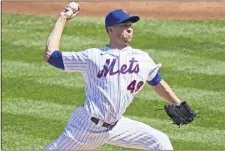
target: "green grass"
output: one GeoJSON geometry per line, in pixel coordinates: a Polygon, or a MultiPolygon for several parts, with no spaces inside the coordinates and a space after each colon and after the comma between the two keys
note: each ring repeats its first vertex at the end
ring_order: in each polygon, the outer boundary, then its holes
{"type": "MultiPolygon", "coordinates": [[[[164,111],[154,111],[157,109],[162,108],[165,103],[152,91],[151,87],[147,86],[138,94],[133,102],[128,108],[125,114],[127,116],[145,123],[168,134],[176,150],[225,150],[225,33],[225,20],[165,20],[145,19],[134,25],[135,31],[132,47],[141,49],[149,53],[156,62],[163,64],[160,72],[166,82],[168,82],[179,97],[184,100],[187,100],[196,111],[200,112],[201,117],[196,119],[189,125],[178,128],[172,124],[164,111]]],[[[49,17],[5,14],[3,12],[2,19],[2,150],[37,150],[42,149],[49,143],[61,134],[72,111],[83,103],[85,98],[84,89],[84,80],[81,74],[77,73],[64,73],[50,66],[42,60],[42,56],[44,49],[46,39],[56,20],[56,18],[49,17]]],[[[97,18],[81,18],[77,17],[68,24],[64,31],[61,43],[61,49],[68,51],[77,51],[92,47],[102,47],[108,42],[108,38],[104,28],[104,20],[97,18]]],[[[104,145],[97,149],[113,150],[120,150],[124,148],[108,145],[104,145]]]]}

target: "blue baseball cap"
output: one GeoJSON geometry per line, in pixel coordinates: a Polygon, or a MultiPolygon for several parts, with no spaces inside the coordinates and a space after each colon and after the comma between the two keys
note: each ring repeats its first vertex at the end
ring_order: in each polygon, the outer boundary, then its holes
{"type": "Polygon", "coordinates": [[[118,10],[114,10],[107,14],[105,18],[105,27],[107,31],[107,27],[115,25],[121,23],[125,22],[130,21],[133,23],[137,22],[138,20],[139,22],[140,17],[138,16],[130,16],[125,10],[121,9],[116,9],[118,10]]]}

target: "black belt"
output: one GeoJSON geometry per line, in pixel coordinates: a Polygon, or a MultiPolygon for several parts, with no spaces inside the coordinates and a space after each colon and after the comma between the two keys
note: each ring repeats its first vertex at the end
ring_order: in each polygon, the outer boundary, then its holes
{"type": "MultiPolygon", "coordinates": [[[[103,127],[108,128],[112,128],[116,125],[118,121],[117,121],[113,124],[106,123],[104,122],[102,126],[103,127]]],[[[100,120],[94,117],[91,117],[91,121],[92,121],[97,125],[99,121],[100,120]]]]}

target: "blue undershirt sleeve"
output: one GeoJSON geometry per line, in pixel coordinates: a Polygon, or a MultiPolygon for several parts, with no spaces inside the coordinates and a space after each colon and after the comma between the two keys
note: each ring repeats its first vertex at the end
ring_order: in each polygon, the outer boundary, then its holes
{"type": "Polygon", "coordinates": [[[152,86],[156,86],[162,79],[162,78],[159,73],[157,73],[154,78],[150,81],[148,81],[148,84],[152,86]]]}
{"type": "Polygon", "coordinates": [[[62,69],[64,70],[64,66],[62,57],[62,53],[60,51],[56,50],[51,54],[51,55],[48,61],[48,63],[57,68],[62,69]]]}

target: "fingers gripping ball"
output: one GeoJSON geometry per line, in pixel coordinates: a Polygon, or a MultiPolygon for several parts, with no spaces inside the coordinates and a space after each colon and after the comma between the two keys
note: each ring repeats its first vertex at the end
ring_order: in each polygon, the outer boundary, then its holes
{"type": "Polygon", "coordinates": [[[193,121],[196,116],[195,112],[192,110],[188,103],[184,101],[185,102],[183,102],[179,105],[178,105],[171,104],[164,106],[164,108],[168,116],[173,120],[173,124],[179,125],[178,126],[187,124],[193,121]]]}
{"type": "Polygon", "coordinates": [[[64,10],[60,13],[60,15],[68,19],[71,19],[77,15],[78,12],[79,14],[80,7],[78,3],[74,2],[70,2],[69,4],[65,6],[64,10]]]}
{"type": "Polygon", "coordinates": [[[79,7],[78,3],[74,2],[72,2],[68,4],[68,7],[74,12],[72,13],[77,13],[80,9],[80,5],[79,7]]]}

